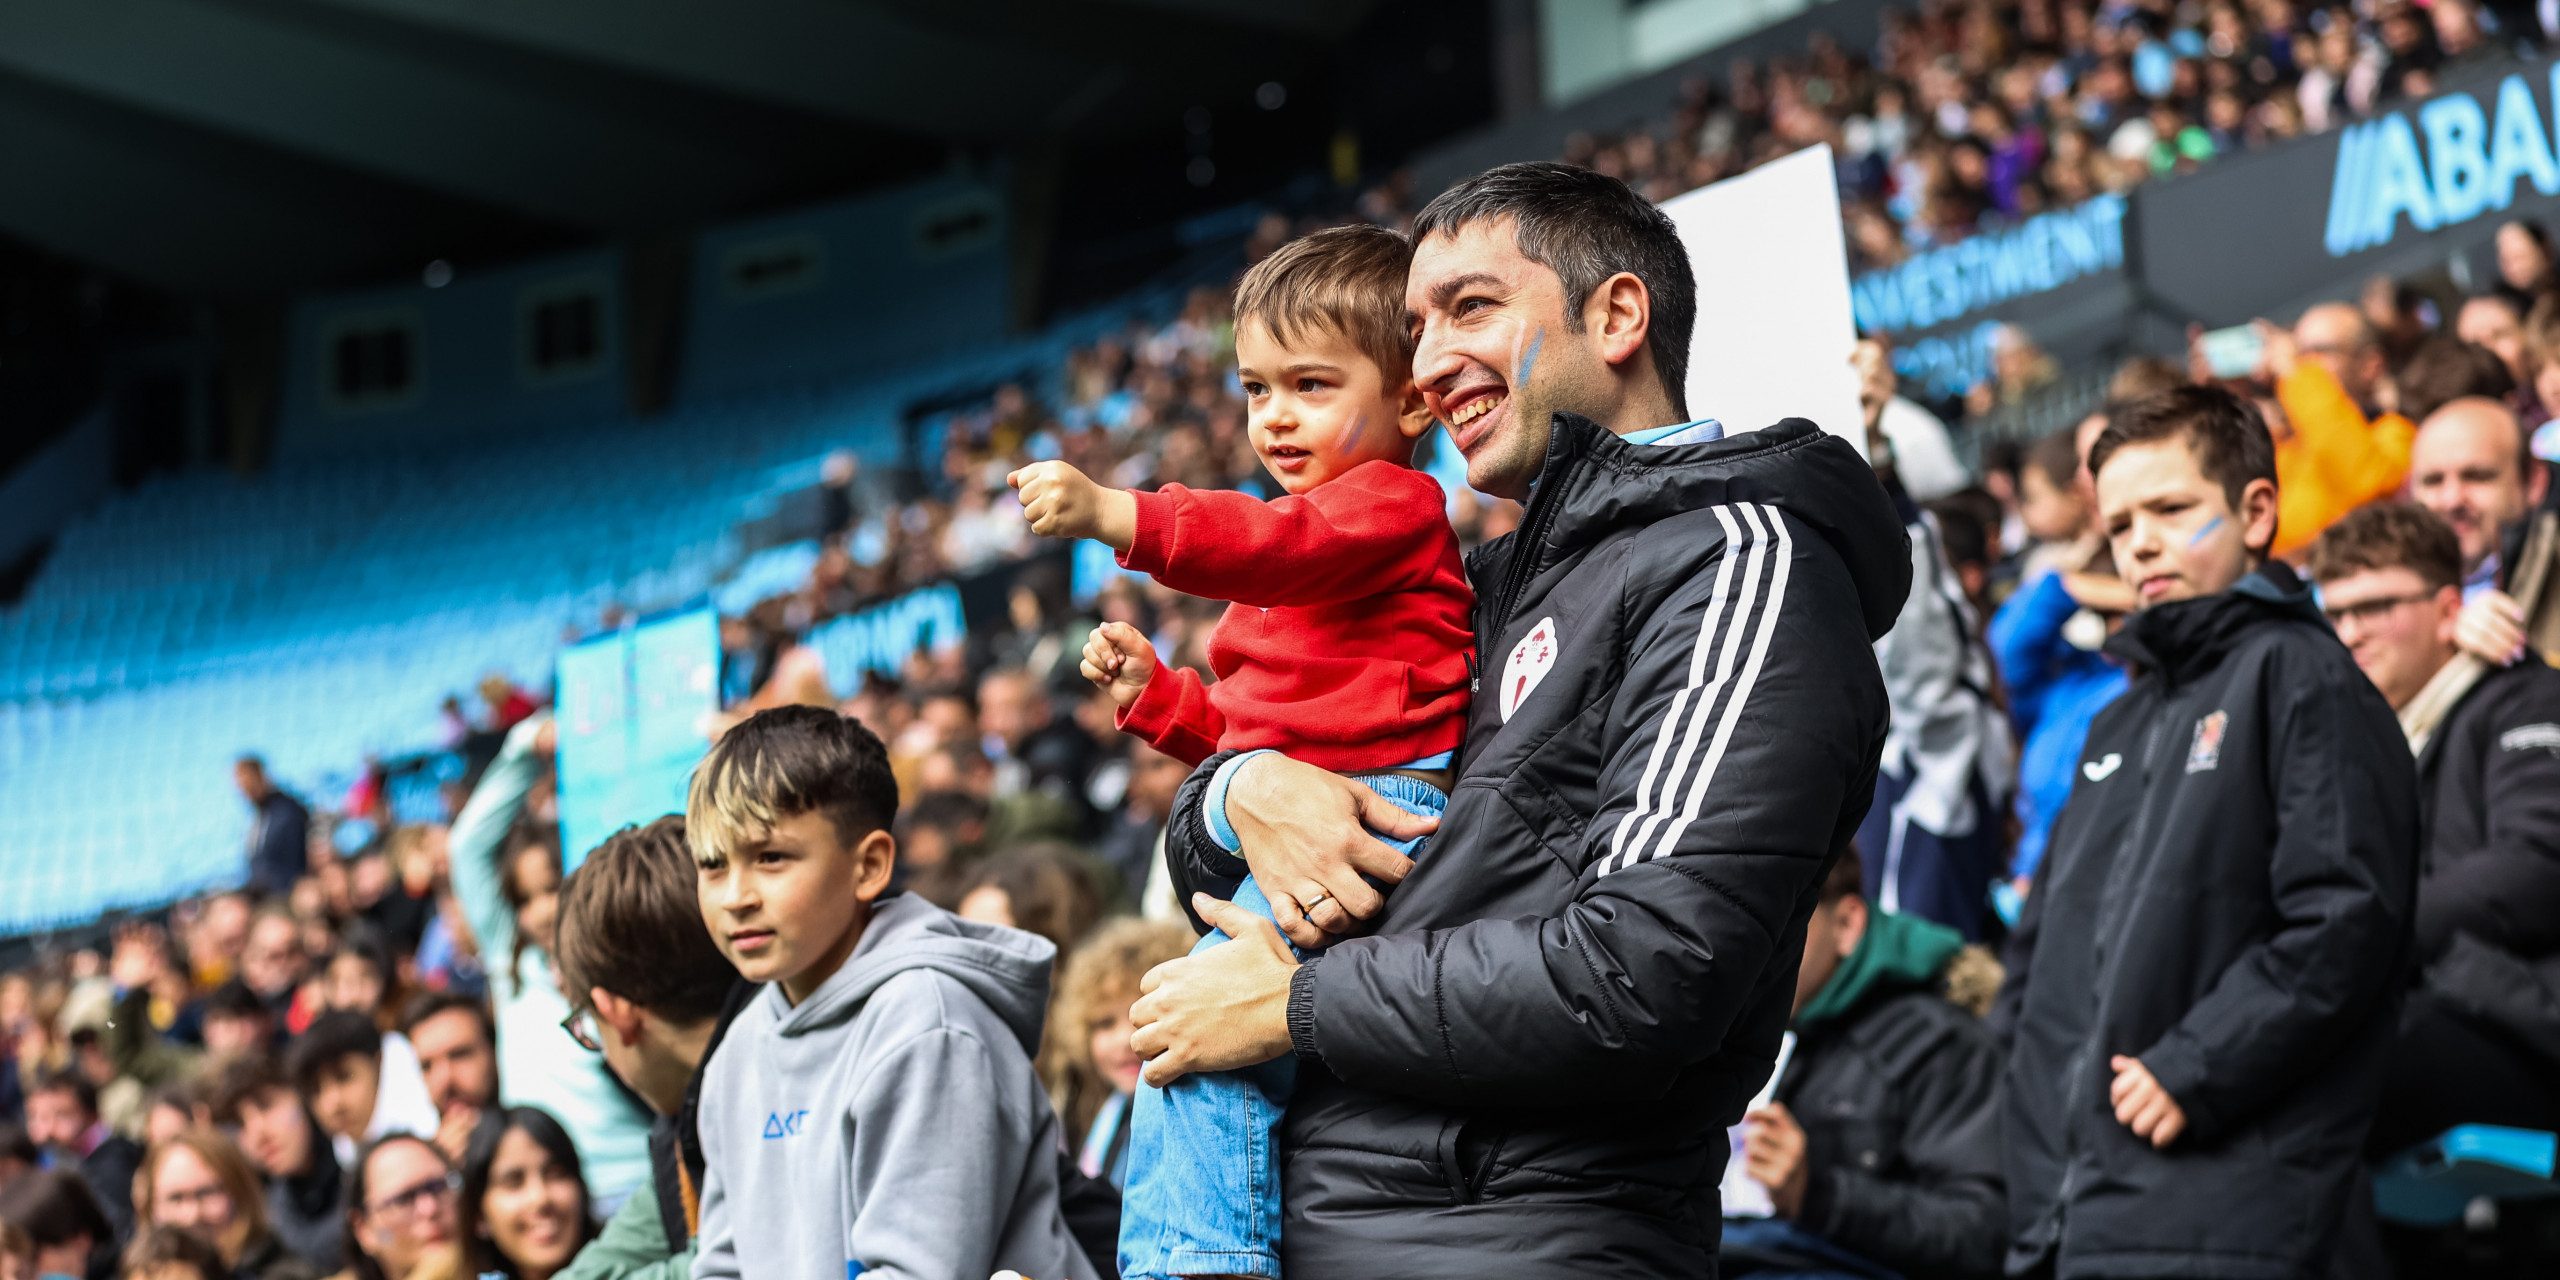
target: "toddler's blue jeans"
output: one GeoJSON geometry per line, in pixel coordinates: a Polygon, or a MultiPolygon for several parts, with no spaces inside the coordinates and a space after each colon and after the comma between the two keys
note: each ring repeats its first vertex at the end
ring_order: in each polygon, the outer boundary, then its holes
{"type": "MultiPolygon", "coordinates": [[[[1288,1054],[1236,1071],[1189,1074],[1160,1090],[1141,1081],[1132,1105],[1129,1162],[1119,1237],[1119,1264],[1124,1280],[1158,1280],[1199,1275],[1281,1276],[1278,1252],[1281,1212],[1276,1134],[1295,1084],[1296,1059],[1288,1054]]],[[[1399,774],[1359,779],[1386,800],[1413,814],[1438,817],[1448,797],[1434,786],[1399,774]]],[[[1249,876],[1232,901],[1267,919],[1274,918],[1268,901],[1249,876]]],[[[1378,837],[1401,853],[1417,857],[1425,840],[1398,841],[1378,837]]],[[[1199,941],[1194,953],[1229,940],[1222,931],[1213,931],[1199,941]]]]}

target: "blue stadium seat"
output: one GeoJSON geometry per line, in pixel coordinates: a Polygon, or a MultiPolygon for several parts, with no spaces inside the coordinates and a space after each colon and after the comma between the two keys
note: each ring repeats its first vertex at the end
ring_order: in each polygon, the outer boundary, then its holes
{"type": "Polygon", "coordinates": [[[2474,1200],[2519,1201],[2560,1197],[2560,1181],[2554,1178],[2556,1154],[2560,1154],[2560,1134],[2488,1125],[2459,1126],[2389,1160],[2375,1175],[2376,1212],[2386,1222],[2415,1227],[2445,1226],[2462,1220],[2474,1200]]]}

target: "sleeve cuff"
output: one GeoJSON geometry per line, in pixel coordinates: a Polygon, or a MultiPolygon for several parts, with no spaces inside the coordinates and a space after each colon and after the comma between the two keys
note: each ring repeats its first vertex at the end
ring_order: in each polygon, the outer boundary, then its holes
{"type": "Polygon", "coordinates": [[[2186,1119],[2185,1137],[2195,1141],[2209,1141],[2220,1132],[2222,1125],[2202,1099],[2206,1074],[2201,1055],[2192,1049],[2193,1042],[2174,1033],[2137,1056],[2156,1081],[2178,1105],[2186,1119]]]}
{"type": "Polygon", "coordinates": [[[1315,996],[1314,975],[1321,956],[1303,960],[1292,974],[1286,1012],[1292,1052],[1299,1058],[1322,1062],[1315,1036],[1315,996]]]}
{"type": "Polygon", "coordinates": [[[1131,548],[1116,558],[1124,569],[1151,575],[1161,574],[1169,565],[1175,516],[1175,499],[1166,493],[1130,490],[1137,512],[1131,548]]]}
{"type": "Polygon", "coordinates": [[[1169,674],[1169,669],[1160,659],[1156,670],[1135,701],[1115,712],[1115,728],[1141,738],[1153,746],[1171,725],[1179,703],[1178,680],[1169,674]]]}
{"type": "Polygon", "coordinates": [[[1213,776],[1203,802],[1203,821],[1212,840],[1222,849],[1230,853],[1241,852],[1240,838],[1233,829],[1227,813],[1227,802],[1230,788],[1240,766],[1260,755],[1273,753],[1270,748],[1242,752],[1223,763],[1213,776]]]}

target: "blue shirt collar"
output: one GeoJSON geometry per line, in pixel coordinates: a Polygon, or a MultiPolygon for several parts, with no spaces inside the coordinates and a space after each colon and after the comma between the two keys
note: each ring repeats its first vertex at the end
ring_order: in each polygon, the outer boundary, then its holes
{"type": "Polygon", "coordinates": [[[1627,433],[1620,437],[1629,444],[1664,446],[1712,442],[1723,438],[1724,430],[1716,419],[1702,418],[1692,421],[1627,433]]]}

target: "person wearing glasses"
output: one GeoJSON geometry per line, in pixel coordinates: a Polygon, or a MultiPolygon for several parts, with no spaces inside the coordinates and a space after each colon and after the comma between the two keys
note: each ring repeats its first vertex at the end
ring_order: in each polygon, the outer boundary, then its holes
{"type": "Polygon", "coordinates": [[[2465,1122],[2541,1130],[2560,1129],[2560,707],[2560,674],[2536,655],[2500,667],[2460,648],[2464,559],[2458,528],[2413,502],[2360,509],[2323,533],[2308,562],[2338,635],[2395,711],[2417,763],[2422,821],[2414,955],[2417,971],[2393,1048],[2368,1153],[2384,1157],[2465,1122]]]}
{"type": "Polygon", "coordinates": [[[516,725],[451,826],[449,842],[452,888],[489,967],[499,1106],[538,1106],[558,1119],[574,1139],[584,1163],[583,1174],[600,1208],[609,1213],[652,1180],[648,1115],[613,1079],[605,1060],[561,1035],[557,1025],[573,1011],[556,976],[554,952],[562,862],[555,828],[531,840],[518,831],[529,797],[550,767],[557,737],[549,715],[537,715],[516,725]]]}
{"type": "Polygon", "coordinates": [[[458,1237],[468,1250],[469,1272],[484,1278],[497,1274],[513,1280],[548,1280],[564,1269],[596,1232],[574,1142],[555,1119],[535,1107],[505,1108],[476,1131],[461,1176],[458,1237]]]}
{"type": "Polygon", "coordinates": [[[319,1268],[286,1250],[269,1226],[258,1175],[238,1146],[216,1130],[193,1126],[151,1147],[134,1179],[135,1202],[142,1227],[168,1227],[193,1235],[218,1251],[228,1272],[239,1280],[317,1280],[319,1268]]]}
{"type": "Polygon", "coordinates": [[[348,1184],[343,1248],[348,1265],[347,1280],[456,1280],[471,1273],[459,1247],[458,1195],[463,1181],[439,1149],[427,1140],[402,1132],[369,1143],[356,1160],[348,1184]]]}
{"type": "Polygon", "coordinates": [[[653,1183],[630,1196],[568,1270],[569,1280],[688,1280],[695,1251],[698,1197],[706,1168],[696,1123],[705,1061],[758,988],[742,980],[705,928],[683,816],[671,815],[609,836],[561,886],[555,955],[563,991],[576,1010],[562,1023],[572,1039],[601,1058],[657,1115],[651,1139],[653,1183]]]}

